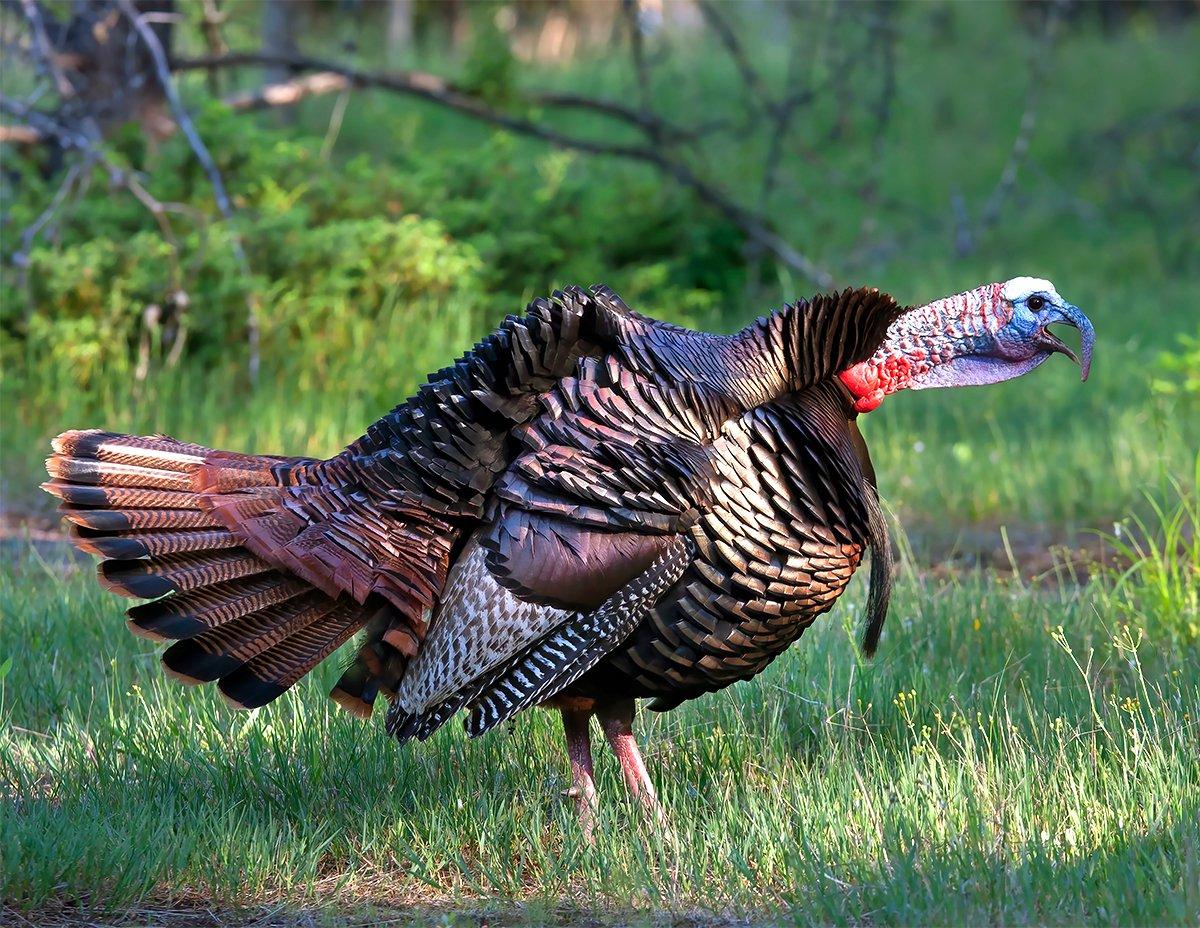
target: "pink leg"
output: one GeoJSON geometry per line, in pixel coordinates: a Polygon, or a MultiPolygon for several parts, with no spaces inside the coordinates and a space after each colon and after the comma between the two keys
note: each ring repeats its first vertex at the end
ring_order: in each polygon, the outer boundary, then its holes
{"type": "Polygon", "coordinates": [[[629,700],[607,706],[599,710],[602,728],[613,752],[617,757],[626,783],[632,795],[639,800],[644,810],[653,816],[657,824],[665,824],[665,815],[657,797],[632,730],[635,702],[629,700]]]}
{"type": "Polygon", "coordinates": [[[561,712],[572,774],[573,785],[568,794],[575,799],[576,809],[580,824],[586,839],[591,841],[597,804],[589,726],[592,712],[583,710],[562,708],[561,712]]]}

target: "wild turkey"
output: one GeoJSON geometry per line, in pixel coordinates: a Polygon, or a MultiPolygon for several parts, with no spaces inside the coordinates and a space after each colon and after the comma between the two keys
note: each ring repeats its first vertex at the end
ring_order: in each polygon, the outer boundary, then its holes
{"type": "Polygon", "coordinates": [[[101,556],[100,582],[121,595],[154,600],[128,610],[130,630],[153,640],[176,639],[161,657],[167,674],[187,684],[211,682],[237,707],[259,707],[278,697],[365,625],[357,656],[330,695],[342,706],[366,717],[380,691],[390,700],[386,727],[401,741],[425,739],[461,709],[474,737],[534,704],[556,706],[562,713],[579,811],[586,817],[594,795],[589,722],[597,714],[632,791],[653,808],[654,794],[631,731],[636,698],[661,711],[757,674],[837,600],[868,548],[873,550],[864,650],[874,652],[888,607],[890,554],[868,452],[854,420],[897,390],[990,383],[1022,375],[1057,351],[1079,359],[1046,327],[1065,322],[1081,330],[1083,378],[1087,377],[1094,335],[1088,319],[1044,280],[1020,277],[907,310],[877,290],[859,289],[797,302],[727,337],[694,332],[632,313],[607,287],[565,290],[533,303],[375,424],[345,451],[327,461],[221,452],[167,438],[72,430],[55,439],[45,489],[59,498],[78,547],[101,556]]]}

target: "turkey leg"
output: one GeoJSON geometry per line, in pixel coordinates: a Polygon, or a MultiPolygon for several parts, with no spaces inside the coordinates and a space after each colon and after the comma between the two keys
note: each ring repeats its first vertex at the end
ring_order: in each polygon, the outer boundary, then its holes
{"type": "Polygon", "coordinates": [[[631,793],[641,804],[645,812],[653,817],[657,825],[665,825],[666,818],[649,776],[632,729],[635,706],[634,700],[623,700],[603,707],[598,710],[602,728],[612,750],[618,760],[626,783],[631,793]]]}
{"type": "Polygon", "coordinates": [[[596,807],[597,803],[589,727],[592,710],[562,708],[561,713],[572,775],[573,784],[568,793],[575,801],[576,810],[582,831],[586,840],[592,840],[596,807]]]}

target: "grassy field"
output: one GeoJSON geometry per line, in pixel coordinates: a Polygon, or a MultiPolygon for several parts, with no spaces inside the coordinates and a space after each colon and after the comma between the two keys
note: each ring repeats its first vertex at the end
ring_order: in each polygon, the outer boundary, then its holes
{"type": "Polygon", "coordinates": [[[857,663],[850,625],[863,606],[863,588],[755,681],[642,722],[649,764],[673,824],[664,832],[642,828],[609,758],[600,760],[601,819],[594,848],[583,844],[564,790],[570,784],[555,718],[537,712],[476,743],[452,725],[425,745],[398,751],[379,727],[350,720],[322,697],[337,670],[329,665],[278,706],[247,715],[230,712],[209,693],[185,690],[163,679],[151,649],[125,632],[112,599],[98,590],[88,569],[25,552],[0,579],[0,652],[9,656],[0,704],[2,896],[27,909],[165,904],[467,907],[529,921],[561,919],[564,904],[592,913],[701,911],[763,921],[895,924],[1194,924],[1200,916],[1200,678],[1195,501],[1154,527],[1163,547],[1142,549],[1126,573],[1037,589],[976,574],[936,583],[905,570],[880,660],[857,663]]]}
{"type": "MultiPolygon", "coordinates": [[[[274,707],[247,715],[163,679],[153,648],[125,632],[119,603],[56,541],[30,542],[13,523],[45,525],[51,502],[36,491],[49,438],[69,426],[166,433],[232,450],[331,455],[504,315],[552,286],[602,280],[659,317],[728,330],[812,287],[781,273],[757,291],[733,279],[702,293],[705,236],[723,232],[710,214],[638,167],[566,156],[382,94],[353,97],[333,159],[362,152],[373,171],[420,174],[422,214],[445,230],[432,238],[476,266],[529,260],[518,288],[412,293],[410,283],[333,292],[331,307],[304,316],[326,291],[305,291],[303,262],[267,281],[262,379],[247,385],[239,331],[198,327],[192,354],[137,381],[137,327],[101,337],[110,321],[141,317],[133,289],[47,300],[25,323],[0,326],[0,481],[8,536],[0,552],[0,923],[97,920],[207,925],[219,917],[267,926],[358,919],[477,924],[671,923],[991,924],[1185,924],[1200,922],[1200,460],[1200,393],[1195,382],[1200,295],[1193,171],[1155,161],[1164,141],[1138,120],[1195,99],[1196,22],[1164,33],[1141,23],[1108,36],[1080,26],[1056,47],[1029,159],[1010,204],[968,255],[953,254],[952,198],[983,204],[1005,164],[1026,98],[1027,37],[1003,4],[969,4],[899,16],[897,99],[874,166],[862,138],[797,130],[794,174],[769,210],[779,229],[850,283],[880,286],[913,303],[1018,274],[1047,276],[1096,323],[1096,365],[1087,385],[1062,357],[1013,384],[895,397],[861,420],[904,553],[889,625],[875,662],[860,661],[852,637],[866,598],[863,581],[759,679],[639,722],[648,759],[673,825],[664,833],[640,825],[608,756],[599,757],[602,815],[594,847],[584,845],[563,792],[570,783],[556,719],[538,711],[475,743],[453,724],[428,743],[399,751],[381,729],[349,719],[323,697],[339,670],[334,659],[274,707]],[[624,244],[596,246],[587,229],[640,218],[651,240],[669,224],[668,258],[615,260],[624,244]],[[452,190],[454,157],[491,158],[506,151],[493,187],[452,190]],[[550,256],[528,229],[562,209],[572,216],[550,256]],[[860,255],[864,228],[882,229],[885,247],[860,255]],[[878,178],[879,198],[868,204],[855,178],[878,178]],[[481,232],[462,219],[490,196],[481,232]],[[1117,129],[1135,140],[1122,148],[1101,140],[1117,129]]],[[[660,66],[657,94],[681,121],[739,110],[732,65],[714,48],[660,66]]],[[[62,250],[34,258],[83,278],[129,244],[101,185],[62,250]]],[[[324,175],[251,201],[248,246],[306,210],[319,215],[324,175]]],[[[538,86],[628,96],[628,64],[609,57],[526,74],[538,86]]],[[[307,104],[290,143],[314,172],[333,100],[307,104]]],[[[316,253],[316,269],[370,280],[372,258],[316,253]]],[[[750,136],[711,156],[732,165],[765,139],[750,136]]],[[[285,180],[228,176],[236,197],[285,180]]],[[[762,72],[776,80],[788,64],[766,44],[762,72]]],[[[806,118],[823,126],[834,100],[806,118]]]]}

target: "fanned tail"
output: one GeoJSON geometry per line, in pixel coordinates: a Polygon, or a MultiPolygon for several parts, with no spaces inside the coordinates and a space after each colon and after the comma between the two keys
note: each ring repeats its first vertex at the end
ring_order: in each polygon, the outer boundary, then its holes
{"type": "Polygon", "coordinates": [[[155,640],[178,640],[161,657],[168,676],[188,684],[216,682],[227,699],[238,708],[255,708],[276,699],[360,629],[371,611],[348,597],[332,597],[249,550],[218,509],[253,512],[292,480],[291,474],[308,460],[230,454],[160,436],[139,437],[92,430],[65,432],[53,441],[54,454],[46,463],[51,479],[42,487],[60,499],[62,515],[71,523],[75,546],[100,557],[99,580],[106,589],[127,597],[154,600],[128,609],[128,626],[136,634],[155,640]]]}

